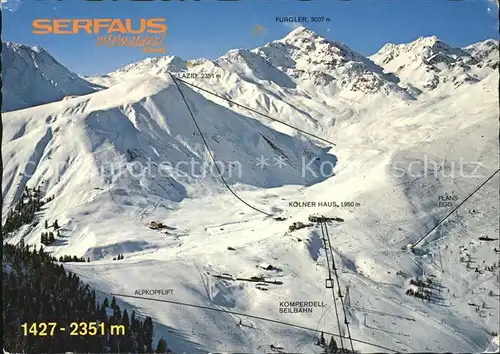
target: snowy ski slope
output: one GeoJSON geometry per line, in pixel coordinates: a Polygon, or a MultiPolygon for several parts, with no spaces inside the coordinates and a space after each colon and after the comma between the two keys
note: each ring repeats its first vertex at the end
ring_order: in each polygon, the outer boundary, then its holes
{"type": "MultiPolygon", "coordinates": [[[[305,222],[313,212],[345,219],[328,226],[343,293],[349,287],[347,312],[355,349],[364,352],[481,352],[497,348],[492,332],[499,332],[499,285],[498,266],[493,272],[484,268],[498,264],[497,241],[481,241],[478,237],[498,238],[499,178],[497,174],[411,252],[404,247],[417,241],[499,168],[497,70],[484,68],[477,81],[426,91],[411,75],[398,77],[343,45],[330,43],[302,28],[281,40],[251,51],[233,51],[216,62],[204,60],[185,68],[182,59],[141,62],[106,76],[106,84],[98,78],[88,80],[109,87],[90,94],[3,114],[3,181],[4,217],[11,202],[27,187],[40,185],[45,194],[55,196],[38,217],[61,225],[61,236],[47,249],[55,255],[72,254],[91,258],[91,262],[64,264],[103,294],[134,295],[138,289],[173,289],[173,294],[154,298],[214,308],[221,311],[121,296],[120,302],[155,320],[155,338],[164,337],[175,352],[265,352],[273,345],[287,352],[320,353],[316,330],[338,333],[330,289],[324,288],[328,273],[321,233],[317,225],[291,232],[288,228],[295,221],[305,222]],[[334,147],[182,82],[177,81],[216,160],[225,163],[224,176],[240,198],[270,214],[288,218],[280,222],[246,206],[233,196],[221,180],[169,71],[181,79],[334,142],[334,147]],[[433,278],[433,300],[428,302],[404,294],[415,277],[433,278]],[[280,301],[318,301],[326,305],[307,314],[280,313],[280,301]],[[346,207],[298,207],[293,202],[334,202],[352,202],[346,207]],[[277,284],[268,284],[263,291],[255,283],[236,279],[262,275],[277,284]],[[208,72],[221,75],[208,80],[180,78],[185,71],[197,73],[208,72]],[[228,313],[224,310],[280,321],[312,330],[228,313]],[[162,221],[168,228],[156,231],[146,226],[152,220],[162,221]],[[301,46],[308,44],[323,54],[311,52],[309,60],[301,46]],[[163,70],[150,72],[143,67],[151,64],[163,66],[163,70]],[[452,207],[438,204],[448,196],[454,196],[452,207]],[[327,63],[334,58],[339,67],[331,72],[327,63]],[[323,86],[312,85],[311,78],[327,80],[323,86]],[[262,169],[257,158],[267,158],[268,165],[262,169]],[[335,84],[328,83],[325,71],[333,74],[335,84]],[[263,270],[262,264],[272,264],[276,270],[263,270]],[[117,254],[124,254],[124,260],[112,261],[117,254]],[[313,63],[312,57],[326,59],[321,63],[313,63]],[[358,79],[368,86],[352,86],[358,79]],[[312,167],[303,174],[304,161],[312,167]],[[350,85],[339,84],[344,76],[350,85]],[[224,279],[213,276],[227,273],[224,279]]],[[[8,242],[20,241],[39,246],[43,223],[22,228],[8,242]]]]}

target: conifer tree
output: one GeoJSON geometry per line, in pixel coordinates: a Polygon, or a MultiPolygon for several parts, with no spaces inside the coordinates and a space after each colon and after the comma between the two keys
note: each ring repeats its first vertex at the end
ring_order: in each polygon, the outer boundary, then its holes
{"type": "Polygon", "coordinates": [[[107,322],[107,318],[106,307],[107,309],[106,302],[107,298],[102,305],[101,304],[99,312],[98,317],[101,322],[107,322]]]}
{"type": "Polygon", "coordinates": [[[153,335],[153,325],[152,318],[148,316],[144,321],[143,324],[143,345],[145,346],[146,350],[147,353],[151,353],[153,351],[152,347],[153,335]]]}
{"type": "MultiPolygon", "coordinates": [[[[95,292],[86,285],[82,283],[77,275],[70,272],[66,272],[62,264],[52,263],[56,259],[40,250],[26,248],[7,244],[3,244],[3,258],[12,266],[12,271],[8,272],[4,269],[3,276],[3,348],[8,352],[40,353],[91,352],[142,353],[146,350],[152,352],[151,346],[147,344],[152,341],[152,320],[149,318],[143,321],[137,319],[134,312],[130,321],[127,311],[120,312],[119,307],[115,306],[111,320],[107,318],[104,303],[97,302],[95,292]],[[65,333],[52,337],[48,336],[38,340],[34,338],[30,339],[19,330],[19,323],[30,322],[35,318],[56,318],[67,323],[74,321],[91,322],[96,320],[108,324],[112,320],[126,326],[126,335],[119,338],[115,336],[97,336],[93,337],[75,336],[71,337],[65,333]]],[[[67,255],[58,257],[60,260],[73,258],[67,255]]],[[[109,302],[108,298],[103,302],[109,302]]]]}
{"type": "Polygon", "coordinates": [[[113,308],[113,314],[111,320],[112,323],[115,324],[120,324],[122,321],[122,314],[119,307],[115,303],[115,307],[111,307],[113,308]]]}
{"type": "Polygon", "coordinates": [[[332,335],[328,346],[330,354],[331,353],[337,353],[338,349],[338,346],[335,340],[332,335]]]}
{"type": "Polygon", "coordinates": [[[126,327],[128,328],[130,325],[130,321],[128,313],[126,309],[124,309],[124,310],[121,323],[122,324],[126,327]]]}
{"type": "Polygon", "coordinates": [[[122,336],[120,343],[120,347],[126,348],[130,348],[131,346],[131,342],[130,323],[130,319],[128,313],[126,309],[124,309],[123,314],[121,320],[121,325],[122,325],[126,328],[126,332],[124,336],[122,336]]]}
{"type": "Polygon", "coordinates": [[[167,345],[166,341],[162,338],[159,339],[157,346],[156,353],[167,353],[167,345]]]}
{"type": "Polygon", "coordinates": [[[141,342],[140,337],[138,332],[139,330],[139,326],[138,321],[136,317],[135,310],[133,310],[131,315],[130,322],[130,331],[129,329],[130,337],[130,346],[133,353],[137,353],[141,347],[141,342]]]}
{"type": "Polygon", "coordinates": [[[117,307],[116,299],[113,295],[111,303],[111,308],[116,309],[114,308],[118,308],[117,307]]]}

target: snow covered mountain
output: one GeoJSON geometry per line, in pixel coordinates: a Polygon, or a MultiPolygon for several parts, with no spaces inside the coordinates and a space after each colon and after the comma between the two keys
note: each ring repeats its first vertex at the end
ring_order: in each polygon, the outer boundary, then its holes
{"type": "MultiPolygon", "coordinates": [[[[363,56],[353,51],[344,44],[329,41],[304,27],[299,27],[280,40],[271,42],[262,47],[251,50],[245,49],[230,50],[227,54],[214,61],[199,59],[187,62],[178,57],[169,56],[143,60],[126,66],[108,75],[113,78],[124,78],[145,73],[157,75],[164,74],[168,71],[175,72],[185,71],[193,68],[216,73],[225,77],[229,74],[238,76],[234,80],[240,80],[261,86],[276,85],[281,88],[294,90],[301,92],[299,88],[308,93],[318,96],[330,96],[335,93],[349,98],[360,97],[370,94],[397,95],[405,99],[413,98],[405,89],[398,86],[398,79],[393,75],[386,75],[381,68],[363,56]]],[[[88,78],[96,82],[104,83],[107,77],[88,78]]]]}
{"type": "Polygon", "coordinates": [[[168,75],[168,72],[177,72],[186,70],[188,63],[182,59],[176,56],[163,56],[157,57],[147,58],[143,60],[129,64],[107,75],[92,76],[85,78],[88,80],[96,84],[108,87],[120,82],[131,77],[136,77],[144,75],[159,75],[161,76],[168,75]]]}
{"type": "MultiPolygon", "coordinates": [[[[430,47],[478,72],[477,83],[439,86],[446,94],[438,99],[417,92],[422,83],[383,73],[382,67],[341,44],[329,42],[301,27],[282,39],[252,50],[236,49],[216,60],[184,61],[176,56],[140,61],[104,77],[91,79],[110,86],[98,92],[4,114],[2,196],[7,207],[26,187],[40,186],[44,194],[56,197],[36,217],[61,224],[61,235],[46,250],[57,256],[63,254],[90,257],[91,262],[64,265],[102,293],[132,295],[139,289],[173,289],[165,299],[222,310],[218,312],[120,296],[120,307],[132,306],[155,320],[155,340],[163,336],[175,352],[266,352],[281,347],[288,352],[319,354],[316,329],[346,334],[346,327],[337,328],[331,290],[325,288],[329,262],[319,226],[307,220],[313,212],[341,219],[328,225],[342,292],[349,286],[346,313],[356,350],[367,352],[480,352],[491,347],[493,332],[498,332],[498,256],[494,248],[498,230],[498,174],[449,217],[413,253],[402,248],[419,240],[498,168],[498,72],[484,67],[495,54],[490,45],[475,45],[457,51],[431,41],[430,47]],[[337,143],[334,147],[325,144],[182,82],[178,82],[206,140],[207,148],[169,72],[198,74],[197,78],[182,79],[337,143]],[[324,302],[306,315],[281,311],[283,302],[324,302]],[[429,302],[407,295],[416,278],[429,280],[429,302]],[[225,312],[244,313],[313,329],[309,330],[225,312]],[[218,162],[234,196],[211,163],[211,153],[218,162]],[[278,221],[251,208],[248,204],[270,214],[285,216],[287,221],[278,221]],[[159,230],[147,227],[155,219],[167,226],[159,230]],[[244,281],[253,277],[271,281],[265,284],[244,281]],[[297,231],[289,227],[296,221],[306,225],[297,231]],[[111,260],[119,253],[125,257],[119,261],[111,260]]],[[[23,227],[8,240],[40,246],[44,222],[23,227]]],[[[406,55],[402,46],[388,63],[406,55]]]]}
{"type": "Polygon", "coordinates": [[[496,71],[499,67],[499,41],[497,40],[490,39],[480,42],[462,48],[477,60],[483,62],[478,64],[478,68],[486,66],[496,71]]]}
{"type": "Polygon", "coordinates": [[[66,96],[88,94],[96,91],[99,87],[86,81],[57,62],[52,56],[39,46],[32,47],[10,42],[2,42],[2,80],[3,84],[2,91],[3,96],[2,111],[6,112],[61,100],[66,96]]]}
{"type": "Polygon", "coordinates": [[[453,48],[439,39],[435,36],[430,37],[421,37],[410,43],[397,45],[389,43],[380,49],[377,53],[370,57],[373,61],[384,68],[386,72],[396,74],[400,79],[425,91],[432,91],[437,89],[442,92],[447,89],[454,89],[466,83],[476,83],[494,71],[498,70],[499,55],[498,50],[498,41],[490,40],[474,44],[464,48],[453,48]]]}
{"type": "Polygon", "coordinates": [[[291,32],[283,39],[269,43],[263,47],[251,51],[264,58],[273,65],[308,88],[308,92],[318,90],[318,86],[331,94],[342,93],[351,98],[353,94],[357,96],[378,93],[398,95],[406,99],[411,99],[410,95],[397,85],[399,80],[394,75],[385,75],[382,69],[368,59],[352,50],[344,44],[336,42],[331,42],[304,27],[299,27],[291,32]]]}
{"type": "MultiPolygon", "coordinates": [[[[11,189],[20,174],[27,173],[23,165],[8,164],[4,172],[4,180],[7,186],[2,193],[9,200],[16,198],[28,182],[38,184],[43,183],[48,190],[57,190],[57,194],[84,194],[74,202],[80,204],[108,195],[104,192],[98,193],[82,186],[91,182],[91,176],[114,172],[115,178],[107,180],[111,185],[107,187],[95,182],[94,188],[120,190],[113,199],[131,206],[144,205],[155,195],[162,201],[177,201],[202,195],[214,189],[225,190],[225,186],[218,182],[220,178],[213,166],[210,156],[200,142],[200,136],[172,80],[165,80],[155,77],[148,77],[121,84],[95,94],[16,112],[8,113],[6,122],[7,132],[4,136],[4,157],[22,156],[26,152],[26,157],[37,166],[30,166],[30,177],[21,178],[18,187],[11,189]],[[146,169],[139,183],[128,170],[131,157],[146,169]],[[171,171],[163,175],[160,164],[169,162],[171,171]],[[82,180],[70,177],[82,170],[87,171],[82,180]],[[190,162],[177,173],[171,172],[184,162],[190,162]],[[59,163],[64,172],[49,166],[59,163]]],[[[305,184],[315,182],[310,176],[301,176],[300,157],[305,152],[316,158],[333,159],[309,142],[277,133],[254,120],[250,120],[231,111],[218,106],[186,87],[184,93],[192,104],[191,109],[199,115],[199,125],[211,145],[211,153],[219,163],[239,162],[239,166],[225,166],[228,182],[270,188],[287,184],[305,184]],[[254,160],[256,155],[271,159],[279,155],[285,160],[283,170],[269,169],[261,171],[254,166],[243,162],[254,160]]]]}
{"type": "MultiPolygon", "coordinates": [[[[331,127],[340,122],[351,119],[357,111],[368,106],[377,107],[415,100],[420,91],[406,84],[400,85],[397,76],[384,74],[383,69],[370,60],[355,52],[343,44],[329,41],[303,27],[299,27],[280,40],[274,41],[253,50],[243,49],[233,49],[216,60],[200,59],[185,61],[178,57],[170,56],[148,59],[133,63],[107,75],[87,78],[91,82],[108,86],[145,74],[164,76],[170,71],[178,74],[189,73],[183,80],[249,107],[279,117],[288,123],[309,131],[321,132],[326,139],[331,133],[331,127]]],[[[257,119],[263,123],[286,134],[293,134],[296,132],[278,124],[274,124],[253,113],[235,106],[210,94],[199,92],[207,98],[221,105],[257,119]]]]}

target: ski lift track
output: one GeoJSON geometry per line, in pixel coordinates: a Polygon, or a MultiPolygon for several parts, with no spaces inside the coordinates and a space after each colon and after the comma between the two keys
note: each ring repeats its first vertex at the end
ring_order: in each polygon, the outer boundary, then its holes
{"type": "MultiPolygon", "coordinates": [[[[256,319],[269,322],[274,323],[305,330],[317,333],[316,329],[295,324],[285,322],[269,318],[249,314],[211,307],[193,304],[177,301],[168,300],[153,298],[149,298],[140,296],[130,295],[116,293],[112,293],[109,295],[119,297],[128,298],[132,298],[158,302],[167,303],[175,305],[182,306],[197,308],[205,310],[221,312],[227,313],[233,315],[256,319]]],[[[352,338],[352,341],[357,342],[368,345],[378,348],[382,349],[388,352],[399,353],[397,350],[359,339],[352,338]]],[[[331,332],[323,331],[324,334],[331,335],[337,337],[340,335],[331,332]]],[[[346,337],[340,336],[342,338],[349,339],[346,337]]]]}
{"type": "Polygon", "coordinates": [[[270,217],[276,217],[277,215],[266,212],[248,203],[234,192],[225,179],[217,164],[205,138],[189,105],[186,98],[179,85],[178,81],[213,95],[236,105],[263,116],[271,120],[278,122],[296,130],[320,140],[329,144],[329,145],[336,146],[334,143],[307,132],[299,128],[272,117],[246,106],[240,104],[236,102],[188,82],[177,78],[170,72],[168,72],[176,86],[196,127],[211,158],[218,172],[221,179],[228,190],[240,201],[252,209],[260,213],[270,217]]]}

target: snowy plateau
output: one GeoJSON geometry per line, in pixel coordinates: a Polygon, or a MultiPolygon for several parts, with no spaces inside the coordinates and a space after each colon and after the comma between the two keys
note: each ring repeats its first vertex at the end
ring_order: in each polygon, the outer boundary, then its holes
{"type": "MultiPolygon", "coordinates": [[[[338,333],[331,289],[324,288],[329,269],[319,224],[293,230],[291,224],[301,222],[308,226],[311,213],[340,219],[327,225],[342,292],[346,294],[346,313],[355,350],[362,352],[498,352],[499,312],[498,234],[499,230],[499,175],[495,175],[412,250],[405,248],[423,237],[499,168],[498,40],[490,40],[455,49],[435,37],[420,38],[408,44],[388,44],[369,59],[343,44],[329,41],[301,26],[283,38],[252,50],[236,49],[217,59],[184,60],[175,56],[150,58],[101,76],[81,77],[61,65],[44,50],[11,43],[2,43],[3,108],[2,179],[3,218],[25,188],[40,186],[45,195],[54,197],[37,216],[38,222],[12,233],[6,242],[39,245],[44,220],[59,222],[61,234],[46,250],[56,256],[68,254],[90,258],[90,263],[65,263],[65,267],[103,294],[133,295],[140,289],[170,289],[167,295],[146,296],[262,317],[313,329],[311,331],[251,317],[135,298],[117,297],[122,305],[155,320],[155,342],[162,336],[176,353],[228,352],[262,353],[271,349],[297,353],[321,353],[315,330],[338,333]],[[411,279],[433,279],[431,302],[407,295],[411,279]],[[245,202],[269,214],[287,218],[280,222],[245,205],[230,192],[212,165],[211,156],[228,168],[222,172],[230,188],[245,202]],[[280,310],[280,303],[325,303],[304,313],[280,310]],[[260,112],[332,142],[334,146],[256,113],[260,112]],[[180,94],[178,84],[211,151],[206,146],[180,94]],[[242,280],[254,277],[271,280],[266,286],[242,280]],[[162,222],[165,228],[147,227],[151,221],[162,222]],[[195,171],[186,162],[195,162],[195,171]],[[122,253],[123,260],[112,259],[122,253]]],[[[341,312],[341,333],[347,336],[341,312]]]]}

